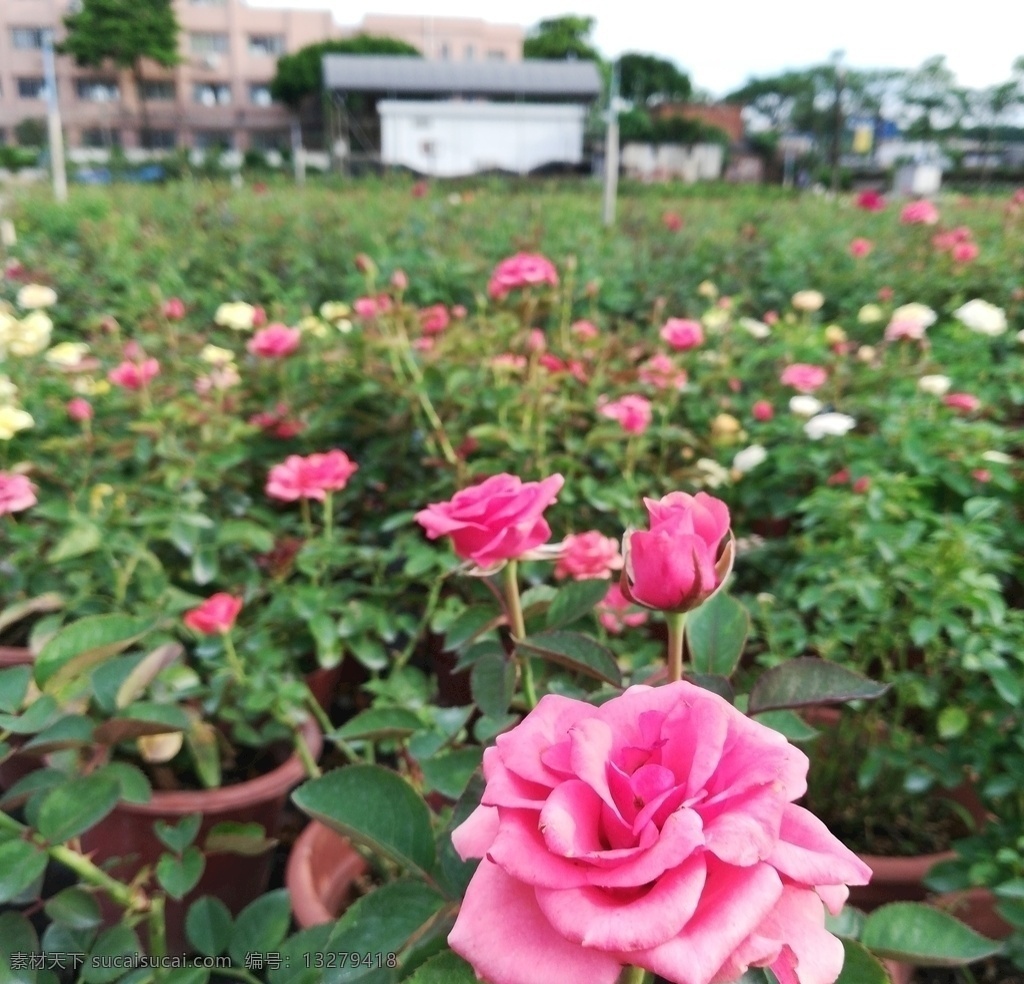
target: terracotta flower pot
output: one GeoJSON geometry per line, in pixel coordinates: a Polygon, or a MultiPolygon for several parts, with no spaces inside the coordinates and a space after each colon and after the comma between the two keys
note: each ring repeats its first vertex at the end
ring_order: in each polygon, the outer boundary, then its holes
{"type": "Polygon", "coordinates": [[[944,893],[936,897],[934,901],[935,906],[948,912],[985,937],[995,940],[1003,940],[1011,934],[1012,928],[996,911],[997,898],[989,889],[979,887],[954,892],[944,893]]]}
{"type": "Polygon", "coordinates": [[[353,900],[353,882],[367,871],[367,864],[346,839],[318,821],[312,821],[297,838],[288,859],[285,876],[294,915],[300,930],[336,920],[353,900]]]}
{"type": "Polygon", "coordinates": [[[907,857],[894,857],[859,854],[860,859],[872,869],[873,874],[869,885],[850,887],[849,903],[867,912],[890,902],[901,901],[922,901],[930,894],[924,884],[924,879],[935,864],[953,859],[956,855],[951,851],[907,857]]]}
{"type": "Polygon", "coordinates": [[[0,646],[0,670],[11,667],[23,665],[31,665],[34,661],[34,657],[30,649],[23,647],[0,646]]]}
{"type": "MultiPolygon", "coordinates": [[[[117,860],[108,867],[113,876],[129,881],[144,865],[154,865],[166,849],[153,832],[156,821],[174,824],[190,814],[200,813],[203,819],[195,843],[200,847],[209,831],[217,824],[227,822],[259,823],[270,838],[279,831],[282,812],[289,794],[306,776],[302,761],[294,753],[270,772],[242,783],[211,790],[154,791],[151,801],[144,804],[119,803],[112,813],[81,837],[82,848],[99,863],[117,860]]],[[[267,889],[274,855],[269,851],[255,857],[228,853],[207,855],[205,871],[196,887],[181,902],[167,901],[167,940],[169,953],[180,954],[188,951],[184,925],[189,904],[205,894],[219,898],[235,914],[267,889]]],[[[315,759],[322,749],[322,735],[311,722],[302,732],[315,759]]],[[[116,920],[120,914],[110,905],[105,910],[109,919],[116,920]]]]}
{"type": "Polygon", "coordinates": [[[329,711],[332,705],[343,674],[342,664],[329,668],[319,668],[305,675],[305,682],[316,701],[325,712],[329,711]]]}

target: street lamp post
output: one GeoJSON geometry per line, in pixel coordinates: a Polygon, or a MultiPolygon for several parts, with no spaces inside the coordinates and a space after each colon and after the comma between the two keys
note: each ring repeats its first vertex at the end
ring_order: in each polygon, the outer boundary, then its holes
{"type": "Polygon", "coordinates": [[[617,62],[614,67],[611,80],[605,144],[605,176],[603,210],[603,222],[606,227],[614,226],[619,166],[619,124],[618,120],[619,102],[619,68],[617,62]]]}
{"type": "Polygon", "coordinates": [[[54,196],[58,202],[66,202],[68,197],[63,138],[58,97],[55,61],[52,32],[43,31],[43,53],[45,82],[47,94],[47,110],[48,140],[54,196]]]}

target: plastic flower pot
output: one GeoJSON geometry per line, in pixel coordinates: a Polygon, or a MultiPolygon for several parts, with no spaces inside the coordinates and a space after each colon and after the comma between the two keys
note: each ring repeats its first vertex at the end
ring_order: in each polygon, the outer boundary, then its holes
{"type": "MultiPolygon", "coordinates": [[[[228,822],[260,824],[270,839],[279,831],[284,806],[290,791],[306,778],[304,765],[294,752],[273,769],[257,778],[216,789],[156,791],[146,804],[120,803],[111,814],[81,837],[82,848],[120,880],[130,880],[143,866],[154,865],[167,848],[157,838],[153,826],[158,820],[172,825],[192,814],[201,814],[202,822],[195,843],[201,848],[209,831],[217,824],[228,822]]],[[[218,898],[235,914],[268,889],[274,853],[269,850],[255,857],[231,853],[207,854],[205,870],[197,886],[180,902],[167,899],[167,950],[174,955],[189,952],[184,927],[188,906],[204,894],[218,898]]],[[[322,749],[322,736],[314,724],[308,723],[302,733],[315,759],[322,749]]],[[[109,922],[115,922],[120,914],[109,904],[104,910],[109,922]]]]}
{"type": "Polygon", "coordinates": [[[318,821],[311,821],[297,838],[288,859],[285,878],[296,922],[301,930],[333,921],[354,901],[355,881],[366,873],[367,865],[348,840],[318,821]]]}

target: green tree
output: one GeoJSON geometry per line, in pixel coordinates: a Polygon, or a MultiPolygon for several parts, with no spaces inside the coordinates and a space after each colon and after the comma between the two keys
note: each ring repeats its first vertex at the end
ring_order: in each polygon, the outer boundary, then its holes
{"type": "Polygon", "coordinates": [[[902,93],[903,101],[908,112],[907,135],[925,140],[931,140],[938,129],[948,129],[957,126],[964,115],[966,104],[963,92],[957,88],[955,76],[946,64],[944,56],[936,56],[927,60],[916,70],[907,75],[902,93]]]}
{"type": "Polygon", "coordinates": [[[79,10],[63,18],[67,34],[59,49],[63,53],[71,55],[79,66],[97,68],[110,61],[119,68],[131,71],[134,78],[144,129],[148,124],[142,77],[142,63],[145,58],[165,67],[171,67],[179,63],[178,40],[180,29],[173,7],[172,0],[82,0],[79,10]]]}
{"type": "Polygon", "coordinates": [[[601,56],[593,46],[590,38],[596,23],[594,17],[574,15],[565,15],[540,21],[529,33],[523,44],[523,55],[525,59],[546,59],[559,60],[574,59],[601,62],[601,56]]]}
{"type": "Polygon", "coordinates": [[[278,59],[275,76],[270,87],[273,98],[297,110],[305,98],[322,91],[322,57],[327,54],[390,55],[421,57],[419,50],[404,41],[388,37],[360,34],[351,38],[314,43],[278,59]]]}
{"type": "Polygon", "coordinates": [[[662,101],[687,101],[692,93],[691,79],[671,61],[649,54],[630,52],[619,57],[618,63],[621,95],[639,105],[647,105],[662,101]]]}

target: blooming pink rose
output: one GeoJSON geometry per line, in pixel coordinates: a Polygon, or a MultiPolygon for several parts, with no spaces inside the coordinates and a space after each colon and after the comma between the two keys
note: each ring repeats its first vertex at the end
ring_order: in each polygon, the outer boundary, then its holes
{"type": "Polygon", "coordinates": [[[258,305],[253,307],[252,323],[252,327],[255,328],[261,327],[267,323],[268,319],[265,308],[258,305]]]}
{"type": "Polygon", "coordinates": [[[666,211],[662,217],[662,222],[665,228],[672,232],[677,232],[683,227],[684,223],[682,218],[676,211],[666,211]]]}
{"type": "Polygon", "coordinates": [[[642,383],[660,390],[667,389],[681,390],[686,386],[688,379],[687,373],[683,370],[678,368],[669,356],[663,353],[657,353],[638,367],[638,380],[642,383]]]}
{"type": "Polygon", "coordinates": [[[605,536],[598,531],[589,531],[584,533],[569,535],[563,540],[563,550],[556,563],[555,576],[560,579],[570,577],[576,580],[591,579],[604,579],[610,577],[612,571],[621,569],[623,562],[620,554],[618,541],[613,538],[605,536]]]}
{"type": "Polygon", "coordinates": [[[865,238],[859,237],[852,240],[848,248],[850,255],[856,258],[862,258],[868,256],[873,249],[873,243],[865,238]]]}
{"type": "Polygon", "coordinates": [[[291,455],[282,463],[271,468],[265,490],[268,496],[285,501],[294,501],[301,498],[324,501],[327,494],[345,488],[348,480],[358,469],[358,465],[351,461],[345,453],[339,450],[305,456],[291,455]]]}
{"type": "Polygon", "coordinates": [[[752,414],[755,420],[761,422],[765,422],[774,418],[774,410],[772,404],[764,400],[759,400],[752,406],[752,414]]]}
{"type": "Polygon", "coordinates": [[[547,541],[552,534],[542,512],[554,502],[564,482],[563,475],[556,474],[537,482],[524,483],[516,476],[503,473],[460,491],[448,502],[431,504],[416,514],[415,518],[431,540],[446,535],[451,537],[455,554],[485,568],[518,558],[547,541]]]}
{"type": "Polygon", "coordinates": [[[644,624],[649,619],[649,614],[646,610],[639,608],[625,598],[618,583],[613,583],[609,588],[604,598],[597,607],[599,623],[610,633],[618,635],[627,627],[637,627],[644,624]]]}
{"type": "Polygon", "coordinates": [[[0,516],[22,511],[37,504],[36,487],[25,475],[0,471],[0,516]]]}
{"type": "Polygon", "coordinates": [[[886,204],[883,195],[875,190],[866,190],[857,195],[856,202],[857,207],[867,211],[880,211],[884,210],[886,204]]]}
{"type": "Polygon", "coordinates": [[[186,626],[202,634],[211,635],[226,633],[231,630],[243,605],[242,600],[226,593],[220,592],[206,599],[200,606],[185,613],[182,620],[186,626]]]}
{"type": "Polygon", "coordinates": [[[951,250],[951,256],[954,262],[962,264],[971,262],[977,258],[980,253],[980,249],[976,243],[969,241],[955,243],[951,250]]]}
{"type": "Polygon", "coordinates": [[[376,317],[378,313],[378,307],[376,298],[366,297],[360,297],[353,303],[353,310],[357,316],[366,320],[370,320],[376,317]]]}
{"type": "Polygon", "coordinates": [[[93,418],[93,407],[87,400],[81,397],[75,397],[67,402],[66,410],[69,418],[73,421],[78,423],[82,423],[93,418]]]}
{"type": "Polygon", "coordinates": [[[585,320],[579,320],[570,325],[570,330],[575,337],[580,341],[584,342],[592,340],[598,337],[599,333],[599,329],[592,322],[585,320]]]}
{"type": "Polygon", "coordinates": [[[900,214],[900,222],[904,224],[919,224],[934,225],[939,221],[939,212],[935,205],[926,199],[917,201],[911,202],[904,206],[900,214]]]}
{"type": "Polygon", "coordinates": [[[977,397],[971,394],[963,392],[958,392],[954,393],[950,393],[943,397],[943,402],[951,408],[968,413],[974,412],[980,407],[981,403],[977,397]]]}
{"type": "Polygon", "coordinates": [[[159,372],[160,368],[158,360],[154,358],[148,358],[140,362],[124,361],[108,373],[108,381],[125,389],[138,390],[146,386],[159,372]]]}
{"type": "Polygon", "coordinates": [[[426,335],[434,335],[442,333],[448,326],[450,322],[449,314],[444,304],[436,304],[420,311],[419,316],[421,331],[426,335]]]}
{"type": "Polygon", "coordinates": [[[627,395],[616,401],[608,402],[603,396],[598,404],[598,412],[603,416],[618,422],[624,431],[631,434],[642,434],[650,424],[652,419],[651,402],[644,397],[637,395],[627,395]]]}
{"type": "Polygon", "coordinates": [[[480,806],[452,834],[453,845],[462,858],[483,858],[469,885],[448,942],[483,979],[501,984],[614,984],[625,964],[645,968],[676,984],[705,984],[737,980],[751,966],[768,966],[787,984],[831,984],[843,969],[843,945],[824,928],[825,907],[837,914],[848,893],[847,884],[867,884],[872,871],[837,840],[813,814],[794,803],[805,793],[808,758],[777,732],[744,716],[721,697],[681,680],[661,687],[635,686],[598,707],[558,695],[546,695],[518,726],[502,735],[484,754],[485,787],[480,806]]]}
{"type": "Polygon", "coordinates": [[[886,341],[911,340],[921,340],[924,336],[928,326],[918,319],[914,318],[899,318],[891,320],[885,330],[884,337],[886,341]]]}
{"type": "Polygon", "coordinates": [[[166,318],[173,321],[181,320],[185,316],[186,310],[184,302],[179,297],[172,297],[165,302],[163,306],[163,313],[166,318]]]}
{"type": "Polygon", "coordinates": [[[766,311],[761,319],[766,325],[772,326],[778,322],[779,316],[777,312],[773,310],[766,311]]]}
{"type": "Polygon", "coordinates": [[[674,349],[678,351],[689,350],[702,344],[704,340],[704,334],[700,323],[694,320],[674,318],[670,318],[661,329],[660,337],[674,349]]]}
{"type": "Polygon", "coordinates": [[[827,381],[828,375],[826,370],[822,367],[810,364],[796,363],[786,367],[780,377],[780,383],[790,386],[802,393],[810,393],[815,391],[827,381]]]}
{"type": "Polygon", "coordinates": [[[881,286],[877,293],[879,300],[886,302],[891,301],[894,295],[894,289],[888,286],[881,286]]]}
{"type": "Polygon", "coordinates": [[[554,266],[546,257],[536,254],[519,253],[500,262],[495,269],[488,284],[488,295],[494,299],[500,299],[515,289],[546,284],[553,286],[558,284],[558,276],[554,266]]]}
{"type": "Polygon", "coordinates": [[[247,345],[247,349],[251,353],[264,358],[282,358],[292,354],[298,349],[301,338],[301,331],[298,327],[292,328],[280,323],[273,323],[255,333],[247,345]]]}
{"type": "Polygon", "coordinates": [[[623,539],[624,569],[620,583],[628,599],[649,608],[672,611],[686,611],[700,604],[718,589],[731,569],[733,553],[729,511],[725,503],[702,492],[694,496],[681,492],[673,492],[659,500],[644,499],[649,515],[649,531],[628,531],[623,539]]]}

